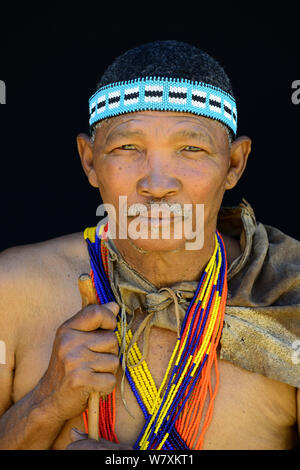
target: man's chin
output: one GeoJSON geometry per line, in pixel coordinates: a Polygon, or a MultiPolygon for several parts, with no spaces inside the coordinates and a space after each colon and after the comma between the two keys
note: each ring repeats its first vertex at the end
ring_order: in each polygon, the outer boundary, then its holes
{"type": "Polygon", "coordinates": [[[137,249],[137,251],[144,252],[161,252],[180,251],[185,251],[186,240],[178,239],[137,239],[128,238],[129,243],[137,249]]]}

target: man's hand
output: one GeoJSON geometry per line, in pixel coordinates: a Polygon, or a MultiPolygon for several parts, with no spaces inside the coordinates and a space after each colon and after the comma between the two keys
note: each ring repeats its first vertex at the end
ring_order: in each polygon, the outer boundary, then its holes
{"type": "Polygon", "coordinates": [[[118,304],[112,302],[104,305],[91,305],[84,308],[61,325],[56,332],[52,353],[48,368],[41,380],[38,387],[38,391],[41,401],[50,401],[53,409],[61,419],[67,420],[79,415],[87,406],[89,394],[94,390],[104,394],[110,394],[116,385],[116,373],[119,365],[117,337],[114,332],[116,325],[116,316],[119,310],[118,304]]]}
{"type": "Polygon", "coordinates": [[[97,441],[93,439],[89,439],[87,434],[83,433],[76,428],[72,428],[71,435],[71,443],[67,446],[66,450],[133,450],[130,446],[122,444],[118,444],[108,441],[104,439],[100,439],[97,441]]]}

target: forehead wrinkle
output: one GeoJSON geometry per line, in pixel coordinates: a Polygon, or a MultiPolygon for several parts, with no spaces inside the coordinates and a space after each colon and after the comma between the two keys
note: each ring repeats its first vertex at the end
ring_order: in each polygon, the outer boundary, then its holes
{"type": "MultiPolygon", "coordinates": [[[[189,129],[185,128],[175,131],[172,129],[164,129],[158,126],[155,130],[156,134],[160,133],[164,133],[169,136],[169,140],[180,139],[195,139],[205,141],[212,145],[213,143],[211,136],[206,132],[199,129],[189,129]]],[[[118,125],[117,128],[109,133],[106,139],[106,143],[110,143],[120,138],[124,138],[145,137],[146,133],[141,129],[134,129],[126,128],[120,129],[118,125]]]]}
{"type": "Polygon", "coordinates": [[[142,130],[118,129],[120,130],[111,131],[113,132],[109,133],[106,139],[107,144],[108,143],[112,142],[117,139],[120,138],[140,137],[144,137],[146,135],[145,134],[142,130]]]}
{"type": "Polygon", "coordinates": [[[183,129],[175,132],[170,136],[173,138],[182,138],[203,140],[206,141],[212,145],[213,145],[213,142],[211,136],[207,133],[197,129],[183,129]]]}
{"type": "MultiPolygon", "coordinates": [[[[113,118],[108,129],[104,129],[107,131],[106,143],[113,140],[118,137],[145,137],[146,133],[138,127],[143,126],[143,118],[157,119],[157,112],[148,111],[144,113],[138,113],[143,115],[141,116],[137,115],[133,116],[117,116],[113,118]],[[135,124],[139,124],[136,129],[135,124]],[[116,118],[117,122],[113,122],[116,118]]],[[[203,122],[199,122],[199,116],[194,116],[189,113],[187,115],[181,116],[174,112],[174,114],[168,113],[168,118],[175,118],[176,120],[181,119],[175,123],[175,127],[180,126],[186,126],[188,122],[194,128],[190,129],[184,128],[172,134],[176,137],[197,138],[204,140],[213,145],[214,138],[206,125],[210,120],[205,118],[200,117],[203,122]]],[[[170,135],[174,131],[171,129],[163,129],[160,123],[155,131],[156,134],[162,132],[170,135]]]]}
{"type": "Polygon", "coordinates": [[[142,130],[138,129],[133,129],[131,130],[132,125],[135,121],[139,122],[139,119],[135,117],[121,116],[117,116],[112,118],[111,117],[111,122],[108,123],[108,128],[105,129],[106,133],[106,139],[104,140],[108,141],[109,140],[111,135],[114,136],[119,135],[120,137],[124,137],[128,136],[129,132],[134,132],[140,136],[144,134],[142,130]]]}

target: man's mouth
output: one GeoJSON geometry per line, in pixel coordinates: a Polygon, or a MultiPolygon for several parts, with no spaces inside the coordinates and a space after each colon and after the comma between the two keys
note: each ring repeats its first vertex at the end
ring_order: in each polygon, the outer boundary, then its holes
{"type": "Polygon", "coordinates": [[[181,223],[187,218],[190,218],[191,213],[188,213],[182,209],[181,204],[177,203],[178,204],[156,204],[149,206],[144,206],[144,208],[140,208],[140,206],[136,205],[132,205],[128,210],[128,218],[132,220],[137,218],[141,226],[152,228],[172,226],[176,224],[181,223]]]}
{"type": "Polygon", "coordinates": [[[174,214],[169,214],[168,216],[164,216],[154,217],[151,215],[144,217],[146,216],[139,216],[139,221],[143,224],[148,224],[152,226],[161,226],[173,223],[177,223],[182,220],[182,216],[174,216],[174,214]]]}
{"type": "Polygon", "coordinates": [[[183,215],[174,215],[174,213],[155,214],[154,216],[150,213],[147,214],[143,213],[143,215],[131,216],[130,219],[138,219],[139,225],[140,223],[141,228],[150,229],[157,229],[165,227],[171,227],[183,222],[183,215]]]}
{"type": "Polygon", "coordinates": [[[167,218],[176,217],[178,216],[182,218],[183,212],[182,208],[178,206],[174,207],[170,206],[170,207],[161,206],[163,207],[155,206],[148,208],[147,209],[146,205],[144,209],[140,210],[138,205],[136,210],[134,210],[135,206],[135,204],[128,209],[128,215],[131,216],[136,216],[138,215],[145,218],[159,218],[163,219],[167,218]]]}

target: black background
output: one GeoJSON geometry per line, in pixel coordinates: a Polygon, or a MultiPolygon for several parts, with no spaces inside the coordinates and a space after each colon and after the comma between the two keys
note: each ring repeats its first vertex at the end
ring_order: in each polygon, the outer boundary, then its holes
{"type": "Polygon", "coordinates": [[[174,39],[186,41],[203,49],[219,61],[231,78],[238,105],[238,135],[246,134],[252,138],[253,144],[247,169],[238,186],[225,195],[224,205],[237,205],[244,196],[254,208],[258,220],[277,228],[300,240],[299,217],[299,140],[300,106],[292,103],[292,82],[300,78],[300,10],[296,2],[282,2],[280,7],[271,2],[261,2],[261,7],[249,1],[238,4],[197,1],[159,4],[147,2],[103,4],[60,7],[56,4],[38,9],[22,6],[0,7],[0,79],[6,82],[7,104],[0,106],[1,158],[1,250],[11,246],[35,242],[77,231],[98,222],[95,212],[100,201],[97,190],[89,186],[80,164],[76,146],[76,134],[88,131],[88,100],[105,68],[121,53],[144,42],[160,39],[174,39]]]}

